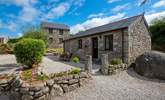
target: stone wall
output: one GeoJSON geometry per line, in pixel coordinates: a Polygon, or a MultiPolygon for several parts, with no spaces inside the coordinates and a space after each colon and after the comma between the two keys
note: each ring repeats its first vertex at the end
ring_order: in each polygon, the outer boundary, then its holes
{"type": "Polygon", "coordinates": [[[19,76],[12,78],[5,79],[0,81],[0,92],[8,92],[10,95],[10,99],[13,100],[51,100],[51,98],[55,98],[54,97],[63,95],[65,93],[75,90],[75,89],[85,85],[91,78],[91,76],[85,72],[81,72],[80,74],[77,74],[60,77],[56,77],[46,81],[34,82],[36,81],[29,83],[25,82],[19,78],[19,76]]]}
{"type": "Polygon", "coordinates": [[[111,75],[119,73],[121,71],[123,71],[127,69],[128,68],[127,64],[120,64],[118,65],[109,65],[108,68],[108,75],[111,75]]]}
{"type": "Polygon", "coordinates": [[[142,17],[139,18],[131,25],[130,26],[128,29],[128,33],[129,35],[127,40],[129,41],[128,44],[129,49],[128,50],[128,54],[129,52],[128,57],[129,58],[128,61],[130,63],[134,63],[137,57],[145,52],[147,52],[151,50],[151,36],[145,24],[145,19],[142,17]]]}
{"type": "Polygon", "coordinates": [[[59,34],[59,30],[57,29],[53,29],[53,33],[49,33],[49,31],[46,27],[44,30],[45,31],[48,33],[48,46],[50,48],[54,48],[63,47],[63,43],[61,42],[60,44],[59,38],[62,38],[63,40],[69,38],[69,30],[63,30],[63,35],[61,35],[59,34]],[[53,39],[52,43],[49,39],[52,38],[53,39]]]}
{"type": "Polygon", "coordinates": [[[97,37],[98,39],[98,59],[100,59],[102,54],[106,54],[109,55],[109,60],[110,60],[114,58],[122,58],[123,56],[122,47],[123,49],[122,45],[122,41],[124,41],[122,37],[122,34],[126,34],[124,33],[128,31],[125,29],[123,30],[118,30],[110,32],[107,32],[99,34],[86,37],[73,39],[71,40],[65,41],[65,52],[74,53],[72,54],[77,54],[83,59],[85,59],[85,55],[92,55],[92,39],[93,37],[97,37]],[[113,51],[107,50],[106,51],[104,45],[105,47],[104,41],[106,40],[104,40],[106,35],[110,35],[113,34],[113,51]],[[82,39],[82,49],[79,49],[78,46],[78,40],[79,40],[82,39]]]}
{"type": "Polygon", "coordinates": [[[116,65],[113,65],[108,62],[108,55],[104,54],[102,54],[101,61],[102,62],[101,66],[101,70],[99,71],[101,71],[103,75],[112,75],[124,70],[126,70],[128,68],[128,64],[124,64],[124,63],[116,65]]]}

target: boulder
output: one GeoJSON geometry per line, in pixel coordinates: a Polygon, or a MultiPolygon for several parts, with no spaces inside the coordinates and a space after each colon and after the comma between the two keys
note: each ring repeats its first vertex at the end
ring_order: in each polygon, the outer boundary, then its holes
{"type": "Polygon", "coordinates": [[[135,71],[141,75],[148,77],[153,78],[165,79],[165,53],[158,52],[154,51],[150,51],[152,52],[147,52],[143,54],[137,58],[135,63],[136,65],[134,69],[135,69],[135,71]]]}

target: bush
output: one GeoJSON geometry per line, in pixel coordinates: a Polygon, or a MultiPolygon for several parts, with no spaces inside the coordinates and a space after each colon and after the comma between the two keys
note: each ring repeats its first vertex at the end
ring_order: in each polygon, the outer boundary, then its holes
{"type": "Polygon", "coordinates": [[[37,75],[37,79],[40,80],[44,81],[45,80],[49,79],[49,77],[45,74],[40,74],[42,75],[37,75]]]}
{"type": "Polygon", "coordinates": [[[74,68],[74,70],[73,68],[69,74],[80,74],[81,70],[80,68],[74,68]]]}
{"type": "Polygon", "coordinates": [[[119,58],[114,58],[111,62],[112,65],[117,65],[122,64],[122,60],[119,58]]]}
{"type": "Polygon", "coordinates": [[[73,56],[71,60],[73,61],[71,62],[79,63],[80,61],[79,57],[75,56],[74,57],[73,56]]]}
{"type": "Polygon", "coordinates": [[[32,77],[32,71],[33,70],[30,69],[26,70],[22,72],[22,76],[21,76],[23,80],[30,80],[32,77]]]}
{"type": "Polygon", "coordinates": [[[38,65],[41,61],[44,54],[45,46],[44,41],[35,39],[23,39],[17,43],[16,44],[14,48],[14,52],[18,63],[24,64],[25,65],[29,67],[32,67],[34,65],[38,65]]]}

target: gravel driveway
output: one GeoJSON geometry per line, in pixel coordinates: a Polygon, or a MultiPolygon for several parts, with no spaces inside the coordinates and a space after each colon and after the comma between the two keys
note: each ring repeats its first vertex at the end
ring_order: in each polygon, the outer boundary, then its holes
{"type": "Polygon", "coordinates": [[[140,76],[136,74],[133,70],[134,69],[129,69],[128,71],[124,71],[116,75],[110,76],[95,75],[93,76],[93,80],[87,85],[85,87],[79,88],[79,89],[64,95],[64,96],[53,99],[56,100],[165,100],[165,81],[153,80],[148,79],[140,76]]]}

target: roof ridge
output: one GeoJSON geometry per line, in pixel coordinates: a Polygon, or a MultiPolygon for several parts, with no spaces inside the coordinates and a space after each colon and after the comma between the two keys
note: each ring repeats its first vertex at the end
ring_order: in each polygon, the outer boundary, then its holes
{"type": "MultiPolygon", "coordinates": [[[[107,25],[116,23],[126,20],[136,17],[144,16],[144,14],[140,14],[138,15],[126,18],[116,21],[112,22],[102,25],[95,27],[85,30],[86,31],[94,29],[99,27],[103,27],[107,25]]],[[[81,32],[79,32],[74,35],[79,34],[81,33],[85,31],[83,31],[81,32]]]]}
{"type": "Polygon", "coordinates": [[[44,21],[40,23],[42,24],[46,23],[47,24],[55,24],[64,25],[69,26],[63,23],[55,22],[50,22],[44,21]]]}

